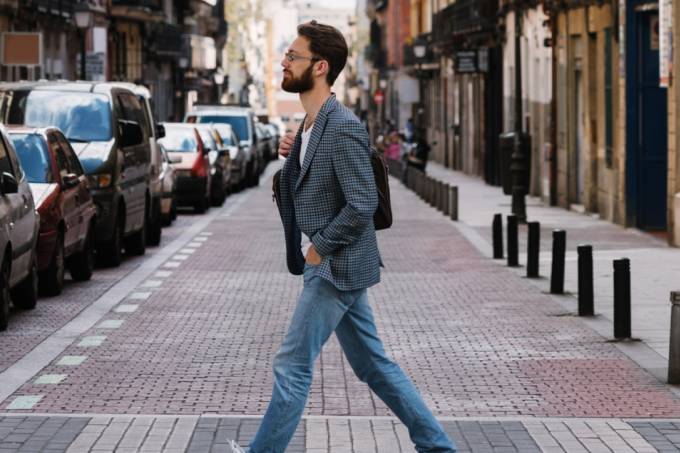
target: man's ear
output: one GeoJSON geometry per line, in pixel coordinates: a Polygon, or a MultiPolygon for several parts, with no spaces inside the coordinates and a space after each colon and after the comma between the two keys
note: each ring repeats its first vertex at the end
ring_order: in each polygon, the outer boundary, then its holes
{"type": "Polygon", "coordinates": [[[319,62],[318,60],[315,70],[317,76],[322,76],[328,73],[329,69],[328,61],[324,60],[320,60],[319,62]]]}

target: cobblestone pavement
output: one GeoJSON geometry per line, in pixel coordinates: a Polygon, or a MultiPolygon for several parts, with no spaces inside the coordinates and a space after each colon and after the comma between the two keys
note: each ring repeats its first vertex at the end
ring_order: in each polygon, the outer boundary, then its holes
{"type": "MultiPolygon", "coordinates": [[[[627,256],[631,261],[632,326],[633,336],[641,339],[664,359],[668,359],[670,314],[669,292],[680,289],[677,277],[680,273],[680,249],[669,247],[664,240],[633,228],[625,228],[601,219],[596,215],[569,211],[559,207],[551,207],[536,197],[527,197],[527,214],[530,221],[539,221],[541,225],[541,253],[540,272],[543,278],[531,282],[544,291],[548,290],[551,263],[552,231],[558,229],[566,231],[567,239],[565,290],[569,300],[577,293],[577,246],[581,244],[593,245],[595,305],[596,313],[610,322],[613,318],[613,260],[627,256]]],[[[428,173],[434,177],[458,186],[460,195],[460,224],[467,228],[468,237],[476,236],[481,239],[479,246],[487,256],[491,256],[491,224],[494,213],[501,213],[505,216],[511,212],[510,197],[503,195],[501,188],[487,185],[480,179],[446,169],[438,164],[428,165],[428,173]]],[[[526,246],[527,232],[526,225],[521,225],[519,232],[520,263],[526,263],[526,246]]],[[[611,324],[606,332],[612,337],[611,324]]],[[[518,269],[517,273],[525,273],[525,269],[518,269]]]]}
{"type": "MultiPolygon", "coordinates": [[[[280,225],[269,191],[270,178],[263,178],[262,186],[228,198],[226,205],[203,216],[181,216],[178,224],[167,230],[167,242],[148,256],[125,263],[131,268],[83,298],[81,309],[61,313],[62,321],[43,320],[52,327],[8,363],[0,374],[0,451],[227,451],[225,440],[234,436],[246,445],[266,408],[272,385],[271,360],[282,338],[302,283],[286,272],[280,225]],[[25,371],[28,360],[34,362],[35,371],[25,371]]],[[[579,451],[678,451],[680,397],[579,319],[563,316],[564,308],[516,273],[486,258],[457,227],[393,180],[394,228],[378,234],[385,267],[382,283],[369,292],[379,328],[389,354],[405,369],[462,451],[486,452],[579,451]]],[[[353,374],[333,337],[319,359],[303,422],[289,452],[413,452],[403,426],[393,419],[388,409],[353,374]]],[[[0,333],[1,352],[23,346],[19,334],[0,333]]],[[[42,324],[39,317],[26,324],[42,324]]]]}

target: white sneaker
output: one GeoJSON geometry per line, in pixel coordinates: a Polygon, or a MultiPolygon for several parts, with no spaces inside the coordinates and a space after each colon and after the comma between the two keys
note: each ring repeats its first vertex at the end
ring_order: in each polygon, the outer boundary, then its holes
{"type": "Polygon", "coordinates": [[[244,449],[237,444],[236,441],[232,440],[231,440],[229,444],[232,450],[232,453],[246,453],[244,449]]]}

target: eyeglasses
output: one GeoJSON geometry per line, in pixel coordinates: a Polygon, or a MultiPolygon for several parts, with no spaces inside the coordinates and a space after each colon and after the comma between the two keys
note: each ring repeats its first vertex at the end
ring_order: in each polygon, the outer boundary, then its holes
{"type": "Polygon", "coordinates": [[[291,52],[288,52],[284,54],[284,56],[289,62],[293,62],[297,60],[305,60],[316,61],[320,61],[321,59],[314,57],[309,57],[301,56],[291,52]]]}

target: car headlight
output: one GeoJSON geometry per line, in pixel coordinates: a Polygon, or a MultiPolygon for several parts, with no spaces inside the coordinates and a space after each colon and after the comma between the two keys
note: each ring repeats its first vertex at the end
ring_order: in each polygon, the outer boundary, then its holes
{"type": "Polygon", "coordinates": [[[88,176],[88,180],[91,188],[105,188],[110,186],[112,182],[112,175],[108,173],[104,173],[98,174],[88,176]]]}

